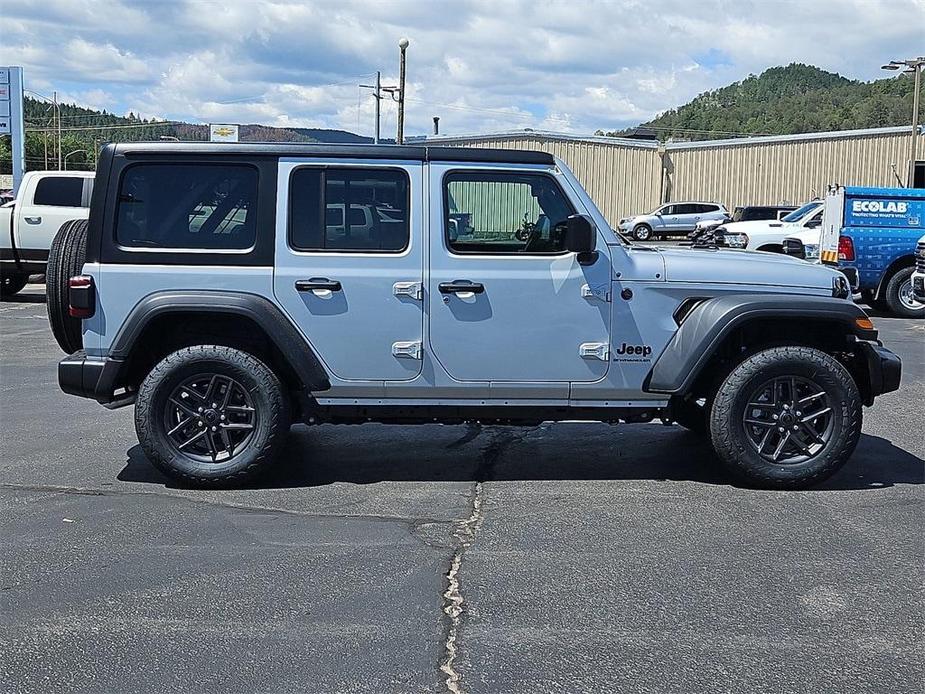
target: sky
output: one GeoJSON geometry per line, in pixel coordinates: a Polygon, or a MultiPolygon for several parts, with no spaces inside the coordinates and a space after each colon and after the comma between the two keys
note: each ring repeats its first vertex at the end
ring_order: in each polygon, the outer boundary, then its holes
{"type": "MultiPolygon", "coordinates": [[[[699,94],[777,65],[803,62],[856,79],[869,80],[888,76],[879,67],[888,60],[925,54],[925,0],[616,0],[611,2],[534,0],[338,0],[265,1],[253,0],[0,0],[0,65],[23,65],[26,88],[46,96],[56,89],[63,100],[116,113],[199,122],[259,123],[276,126],[339,128],[370,135],[374,126],[374,98],[356,85],[371,83],[379,69],[385,86],[398,84],[398,38],[409,38],[405,135],[430,133],[433,115],[440,116],[442,134],[485,133],[529,128],[576,133],[623,128],[640,123],[699,94]]],[[[395,103],[383,101],[383,136],[393,135],[396,124],[395,103]]]]}

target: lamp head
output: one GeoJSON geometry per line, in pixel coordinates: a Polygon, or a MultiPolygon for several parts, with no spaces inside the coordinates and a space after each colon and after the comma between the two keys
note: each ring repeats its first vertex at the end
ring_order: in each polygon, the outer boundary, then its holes
{"type": "Polygon", "coordinates": [[[410,42],[408,38],[404,37],[401,37],[398,43],[400,49],[404,50],[409,46],[410,42]]]}

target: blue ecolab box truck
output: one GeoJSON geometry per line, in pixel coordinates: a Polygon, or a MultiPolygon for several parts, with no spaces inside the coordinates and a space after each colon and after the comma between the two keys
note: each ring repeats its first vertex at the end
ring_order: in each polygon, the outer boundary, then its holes
{"type": "Polygon", "coordinates": [[[853,290],[861,293],[863,300],[876,309],[907,317],[925,317],[925,305],[915,297],[912,285],[917,240],[925,233],[925,189],[856,187],[831,186],[827,191],[820,242],[820,259],[825,264],[837,266],[848,278],[853,290]]]}

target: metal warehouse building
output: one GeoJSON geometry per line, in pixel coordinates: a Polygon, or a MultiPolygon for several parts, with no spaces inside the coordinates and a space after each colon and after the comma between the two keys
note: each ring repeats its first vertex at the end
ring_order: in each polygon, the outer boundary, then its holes
{"type": "MultiPolygon", "coordinates": [[[[580,137],[536,131],[521,131],[488,135],[426,138],[431,144],[549,151],[567,163],[613,225],[622,217],[652,210],[662,202],[686,200],[707,200],[725,203],[730,212],[736,205],[786,203],[797,204],[823,194],[828,184],[880,186],[898,186],[891,164],[903,180],[907,174],[910,127],[893,127],[873,129],[660,144],[653,141],[605,137],[580,137]]],[[[918,152],[924,135],[919,132],[918,152]]]]}

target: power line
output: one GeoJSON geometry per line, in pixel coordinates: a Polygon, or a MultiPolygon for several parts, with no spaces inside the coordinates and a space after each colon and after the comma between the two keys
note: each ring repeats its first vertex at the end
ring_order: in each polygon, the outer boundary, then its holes
{"type": "MultiPolygon", "coordinates": [[[[74,127],[61,128],[60,131],[65,132],[97,131],[101,130],[121,130],[143,128],[148,128],[164,126],[181,125],[196,127],[206,127],[203,125],[191,124],[180,121],[157,121],[157,122],[133,124],[131,125],[112,125],[96,126],[74,127]]],[[[27,132],[51,132],[55,129],[49,128],[27,128],[27,132]]]]}

